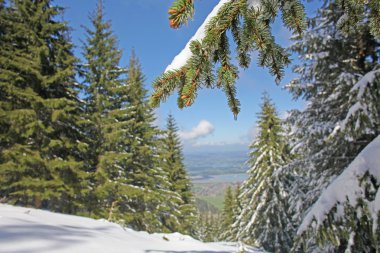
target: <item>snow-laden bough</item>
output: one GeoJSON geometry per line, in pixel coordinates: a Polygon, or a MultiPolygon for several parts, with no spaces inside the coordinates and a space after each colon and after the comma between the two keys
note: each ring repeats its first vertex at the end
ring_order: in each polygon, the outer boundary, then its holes
{"type": "MultiPolygon", "coordinates": [[[[219,10],[226,4],[232,1],[233,0],[220,0],[219,2],[209,14],[206,18],[204,22],[202,24],[198,29],[194,35],[188,42],[182,51],[176,56],[174,58],[171,64],[166,67],[165,72],[177,70],[181,69],[182,67],[186,65],[187,61],[192,57],[192,53],[190,49],[190,46],[193,41],[203,41],[206,35],[206,29],[207,25],[211,20],[213,18],[218,15],[219,10]]],[[[247,4],[249,8],[258,8],[260,5],[260,0],[247,0],[247,4]]]]}

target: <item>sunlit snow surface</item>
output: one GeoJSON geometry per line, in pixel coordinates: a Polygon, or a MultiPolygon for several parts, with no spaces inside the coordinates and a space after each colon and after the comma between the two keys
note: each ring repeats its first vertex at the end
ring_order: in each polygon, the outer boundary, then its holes
{"type": "MultiPolygon", "coordinates": [[[[46,252],[61,253],[167,253],[231,253],[237,251],[238,245],[234,243],[203,243],[192,238],[178,233],[168,234],[149,234],[145,232],[137,232],[130,229],[125,229],[116,224],[101,220],[96,220],[82,217],[59,214],[40,210],[10,206],[0,204],[0,253],[42,253],[46,252]]],[[[261,251],[246,247],[246,250],[251,253],[258,253],[261,251]]]]}

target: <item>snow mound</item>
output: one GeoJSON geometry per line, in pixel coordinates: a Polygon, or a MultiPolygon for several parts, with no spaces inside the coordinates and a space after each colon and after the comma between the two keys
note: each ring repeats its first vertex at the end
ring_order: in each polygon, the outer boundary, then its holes
{"type": "MultiPolygon", "coordinates": [[[[88,218],[54,213],[46,211],[0,204],[0,253],[69,253],[84,253],[88,252],[95,253],[205,253],[231,253],[236,252],[239,246],[235,243],[203,243],[188,236],[177,233],[169,234],[149,234],[146,232],[138,232],[104,220],[96,220],[88,218]]],[[[252,253],[258,253],[262,251],[247,247],[247,252],[252,253]]]]}

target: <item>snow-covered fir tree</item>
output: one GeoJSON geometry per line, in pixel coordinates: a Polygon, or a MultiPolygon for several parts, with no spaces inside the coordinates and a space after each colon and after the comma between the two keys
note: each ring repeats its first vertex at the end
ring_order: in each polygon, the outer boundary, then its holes
{"type": "MultiPolygon", "coordinates": [[[[333,179],[342,173],[364,147],[380,133],[380,107],[379,70],[380,44],[370,33],[369,23],[368,19],[344,34],[339,28],[344,11],[338,3],[330,1],[319,10],[316,17],[310,20],[310,27],[302,37],[296,38],[296,42],[290,49],[299,54],[302,64],[296,67],[295,71],[300,76],[289,84],[289,88],[296,98],[303,97],[307,102],[307,107],[303,112],[295,111],[291,114],[290,119],[293,123],[293,132],[296,139],[294,150],[301,155],[294,165],[295,172],[301,176],[298,194],[291,197],[293,206],[298,206],[298,217],[304,217],[307,211],[333,179]]],[[[313,233],[303,234],[303,242],[307,242],[308,253],[314,250],[329,252],[346,249],[351,242],[357,242],[356,245],[367,244],[370,250],[373,245],[368,240],[371,233],[361,225],[362,231],[349,239],[350,233],[337,233],[333,236],[327,236],[328,227],[345,224],[341,231],[358,230],[356,226],[347,222],[351,216],[347,214],[346,221],[330,219],[324,221],[325,228],[321,230],[324,236],[316,238],[313,233]]],[[[367,10],[362,14],[368,17],[371,13],[367,10]]],[[[358,224],[365,221],[358,220],[358,224]]]]}
{"type": "MultiPolygon", "coordinates": [[[[283,69],[289,62],[288,55],[284,49],[276,43],[271,33],[271,24],[275,19],[277,12],[281,12],[285,25],[291,30],[300,34],[305,27],[304,16],[304,7],[298,0],[284,1],[265,1],[265,5],[255,0],[241,0],[237,1],[223,0],[218,3],[180,54],[176,56],[163,75],[158,78],[154,83],[155,90],[151,100],[154,105],[164,100],[177,89],[179,90],[178,106],[182,108],[193,104],[197,95],[198,89],[202,87],[206,88],[217,87],[224,92],[228,100],[228,105],[236,118],[240,110],[240,103],[236,96],[235,82],[238,77],[238,68],[232,59],[230,41],[227,30],[231,30],[233,40],[237,45],[237,62],[240,67],[247,68],[250,64],[252,51],[258,51],[258,65],[265,67],[279,80],[283,77],[283,69]]],[[[193,1],[181,0],[176,0],[169,10],[171,27],[177,28],[184,23],[192,16],[194,7],[193,1]]]]}
{"type": "Polygon", "coordinates": [[[165,131],[162,140],[162,146],[160,154],[160,158],[162,159],[162,168],[167,172],[169,180],[169,190],[175,194],[173,199],[169,201],[168,205],[173,205],[174,209],[170,211],[171,215],[175,218],[176,224],[171,229],[171,231],[176,231],[187,234],[195,235],[195,222],[197,218],[197,211],[195,205],[195,200],[192,191],[191,183],[184,165],[183,160],[182,148],[178,134],[178,129],[174,117],[170,114],[168,117],[165,131]]]}
{"type": "Polygon", "coordinates": [[[289,213],[288,196],[287,188],[289,183],[281,172],[281,168],[289,161],[289,153],[285,139],[281,120],[278,116],[275,108],[267,95],[264,95],[263,102],[258,118],[258,128],[259,132],[255,140],[250,147],[250,159],[248,162],[250,169],[248,170],[249,178],[243,183],[240,196],[242,209],[234,225],[238,230],[236,239],[245,243],[261,247],[270,252],[288,252],[292,245],[292,236],[294,232],[291,223],[291,217],[289,213]]]}
{"type": "Polygon", "coordinates": [[[21,1],[15,0],[0,2],[0,147],[0,195],[12,204],[31,206],[62,212],[75,213],[81,210],[84,190],[86,186],[86,169],[85,154],[88,146],[84,139],[84,135],[81,129],[81,104],[77,98],[77,87],[75,83],[75,70],[74,66],[77,60],[72,53],[72,45],[69,40],[67,24],[61,21],[61,8],[53,5],[51,1],[45,0],[35,1],[29,0],[21,1]]]}

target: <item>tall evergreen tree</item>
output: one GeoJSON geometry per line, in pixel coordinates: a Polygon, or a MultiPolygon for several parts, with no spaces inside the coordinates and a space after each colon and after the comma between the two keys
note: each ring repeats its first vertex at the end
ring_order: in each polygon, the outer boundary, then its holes
{"type": "Polygon", "coordinates": [[[242,210],[241,199],[240,197],[241,193],[241,187],[239,183],[235,188],[235,192],[233,194],[233,199],[232,204],[233,202],[232,210],[233,214],[232,216],[232,220],[228,228],[227,227],[222,230],[222,234],[221,235],[223,240],[228,241],[236,241],[237,239],[237,235],[239,231],[239,229],[237,221],[240,214],[242,210]]]}
{"type": "Polygon", "coordinates": [[[157,232],[162,231],[167,232],[171,230],[163,223],[170,209],[166,204],[167,199],[170,199],[171,192],[168,192],[169,183],[168,174],[164,169],[160,167],[159,150],[157,146],[160,142],[158,137],[159,131],[154,125],[155,118],[153,111],[148,102],[147,97],[147,91],[144,87],[144,79],[139,62],[133,52],[128,66],[127,79],[128,93],[126,107],[126,113],[128,120],[128,130],[125,134],[127,135],[126,142],[126,151],[130,156],[124,165],[128,170],[126,177],[126,183],[132,186],[136,190],[125,195],[128,199],[129,213],[126,221],[131,227],[152,232],[157,232]]]}
{"type": "Polygon", "coordinates": [[[121,201],[123,193],[123,185],[126,179],[126,172],[124,166],[125,161],[131,156],[126,152],[125,133],[128,128],[128,120],[126,117],[126,111],[125,104],[127,100],[126,95],[128,91],[125,78],[126,71],[119,66],[121,56],[121,52],[117,47],[117,42],[111,31],[109,22],[104,21],[104,16],[102,2],[99,1],[96,11],[90,19],[94,30],[86,27],[87,37],[83,54],[86,62],[81,70],[83,76],[87,94],[86,99],[87,104],[86,113],[89,119],[93,124],[88,132],[92,141],[92,154],[93,166],[96,167],[96,181],[92,183],[96,186],[95,196],[89,196],[91,200],[95,200],[95,203],[89,203],[95,215],[104,218],[121,219],[119,211],[115,208],[115,204],[121,201]]]}
{"type": "Polygon", "coordinates": [[[127,70],[119,67],[121,52],[117,47],[117,42],[111,31],[109,22],[104,21],[102,2],[99,1],[95,15],[91,19],[94,30],[86,29],[88,35],[84,54],[86,61],[82,70],[87,86],[87,111],[94,124],[91,133],[93,141],[94,157],[96,169],[95,176],[96,197],[97,203],[94,211],[96,216],[116,221],[138,230],[155,231],[164,231],[163,218],[166,207],[163,203],[166,196],[160,190],[165,188],[166,174],[158,166],[158,162],[156,158],[156,150],[158,130],[152,125],[154,120],[153,113],[146,101],[146,91],[143,86],[144,77],[141,72],[139,64],[133,53],[127,70]]]}
{"type": "Polygon", "coordinates": [[[198,231],[199,229],[198,235],[198,239],[204,242],[215,242],[220,240],[218,238],[221,232],[221,216],[219,212],[215,213],[215,212],[208,211],[200,214],[198,222],[198,231]]]}
{"type": "Polygon", "coordinates": [[[251,150],[249,164],[251,167],[248,171],[249,177],[242,185],[241,201],[242,209],[234,226],[238,227],[237,239],[243,242],[261,247],[270,252],[286,252],[291,248],[293,232],[291,225],[291,217],[288,211],[287,194],[288,182],[280,172],[282,167],[288,162],[289,156],[284,137],[284,132],[281,121],[277,115],[274,105],[272,104],[267,95],[265,94],[258,121],[259,133],[255,140],[250,147],[251,150]]]}
{"type": "Polygon", "coordinates": [[[294,71],[300,75],[287,86],[296,99],[302,97],[309,102],[307,108],[302,112],[295,112],[294,117],[295,121],[293,125],[295,135],[299,137],[297,146],[303,149],[299,153],[311,155],[315,165],[322,171],[328,171],[329,176],[338,174],[357,154],[364,146],[378,134],[378,120],[379,116],[378,97],[378,86],[375,79],[378,71],[379,47],[379,42],[370,35],[368,23],[364,23],[359,27],[347,34],[340,31],[337,27],[340,21],[340,17],[344,11],[336,3],[332,2],[319,11],[317,17],[310,20],[311,27],[303,37],[298,37],[296,42],[291,48],[292,52],[298,53],[303,61],[301,65],[295,66],[294,71]]]}
{"type": "MultiPolygon", "coordinates": [[[[186,169],[183,163],[183,157],[181,144],[177,133],[178,129],[176,125],[174,117],[171,114],[168,116],[166,129],[163,140],[162,154],[161,154],[163,161],[162,168],[168,173],[170,186],[169,185],[169,190],[176,194],[180,200],[177,207],[177,211],[173,210],[179,223],[177,228],[172,230],[188,234],[195,235],[195,230],[194,223],[195,223],[197,211],[196,210],[194,197],[191,188],[191,183],[187,174],[186,169]]],[[[171,201],[175,203],[175,200],[171,201]]]]}
{"type": "MultiPolygon", "coordinates": [[[[379,134],[380,116],[379,62],[380,52],[380,43],[370,34],[370,25],[368,19],[353,29],[344,33],[338,28],[341,24],[341,17],[346,10],[342,9],[339,2],[329,1],[318,12],[316,16],[310,20],[310,27],[303,37],[298,37],[295,44],[290,49],[299,54],[303,64],[296,66],[295,71],[300,76],[289,84],[289,88],[296,98],[302,97],[306,99],[308,103],[306,109],[302,112],[294,111],[289,119],[293,122],[293,133],[296,138],[295,149],[301,156],[295,160],[294,166],[296,173],[302,177],[299,183],[300,194],[294,195],[293,206],[301,203],[297,216],[303,218],[306,212],[319,197],[321,193],[331,182],[334,178],[341,174],[365,146],[373,140],[379,134]]],[[[369,232],[364,229],[355,237],[351,239],[341,234],[342,238],[338,238],[340,246],[336,246],[337,235],[324,237],[323,244],[323,249],[327,252],[341,249],[347,245],[349,240],[359,242],[364,241],[369,232]]],[[[310,233],[304,238],[307,242],[308,252],[312,252],[317,246],[317,238],[310,233]]],[[[329,220],[323,230],[326,232],[328,226],[334,226],[338,221],[329,220]]],[[[361,14],[367,17],[372,14],[367,10],[361,14]]],[[[348,226],[344,229],[353,229],[348,226]]]]}
{"type": "Polygon", "coordinates": [[[222,213],[221,234],[219,237],[220,240],[225,241],[227,240],[230,234],[235,217],[235,210],[234,210],[236,206],[236,199],[232,191],[232,190],[231,186],[228,186],[225,193],[224,198],[223,209],[222,213]]]}
{"type": "Polygon", "coordinates": [[[86,167],[83,162],[87,145],[83,140],[80,122],[80,105],[76,92],[74,64],[77,60],[72,53],[72,46],[68,38],[68,26],[63,22],[58,20],[57,16],[61,14],[62,9],[53,5],[50,0],[42,0],[38,1],[28,0],[23,1],[13,0],[5,5],[3,0],[1,5],[0,94],[0,193],[11,203],[49,209],[62,212],[74,213],[81,209],[81,197],[86,186],[86,167]]]}

